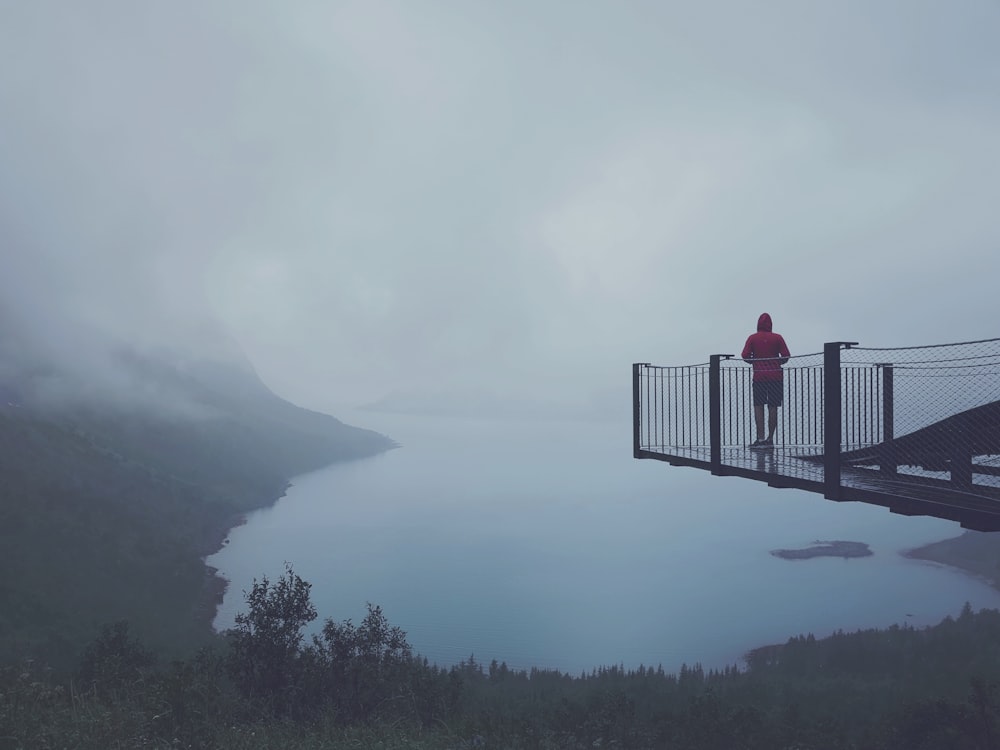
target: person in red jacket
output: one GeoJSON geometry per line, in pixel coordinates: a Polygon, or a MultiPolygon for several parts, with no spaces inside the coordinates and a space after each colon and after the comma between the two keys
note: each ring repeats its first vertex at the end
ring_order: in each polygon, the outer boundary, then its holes
{"type": "Polygon", "coordinates": [[[754,412],[756,429],[756,441],[749,447],[756,448],[772,447],[778,420],[778,409],[783,403],[783,374],[782,367],[788,360],[791,355],[782,336],[772,331],[772,319],[766,311],[759,316],[756,332],[748,337],[741,355],[744,360],[752,365],[753,371],[752,381],[754,412]],[[764,405],[768,405],[768,421],[766,438],[764,431],[764,405]]]}

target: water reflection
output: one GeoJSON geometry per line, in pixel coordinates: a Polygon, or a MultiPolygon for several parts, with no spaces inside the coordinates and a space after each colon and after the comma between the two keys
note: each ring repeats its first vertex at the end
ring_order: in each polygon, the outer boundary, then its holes
{"type": "Polygon", "coordinates": [[[764,448],[757,448],[752,451],[755,457],[756,469],[759,472],[775,473],[775,463],[774,458],[775,450],[773,446],[764,448]]]}

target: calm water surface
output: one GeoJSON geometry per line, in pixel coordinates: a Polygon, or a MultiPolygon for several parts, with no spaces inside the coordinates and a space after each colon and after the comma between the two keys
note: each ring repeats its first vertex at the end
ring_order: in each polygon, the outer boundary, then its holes
{"type": "Polygon", "coordinates": [[[818,495],[632,458],[629,423],[450,419],[363,413],[342,416],[346,421],[389,434],[403,446],[376,458],[337,465],[297,478],[286,496],[231,532],[229,544],[207,561],[232,582],[216,620],[217,629],[230,627],[254,578],[281,576],[286,560],[309,583],[320,618],[362,620],[367,602],[380,605],[391,623],[402,626],[416,652],[445,667],[474,654],[477,662],[504,661],[512,668],[546,667],[577,673],[601,665],[661,665],[669,672],[697,662],[708,668],[737,664],[748,649],[809,632],[818,635],[906,622],[921,627],[958,613],[967,600],[975,608],[1000,608],[1000,592],[953,569],[900,557],[899,551],[962,533],[958,524],[934,519],[897,516],[871,505],[829,502],[818,495]],[[783,561],[768,552],[833,539],[860,540],[872,546],[874,557],[783,561]]]}

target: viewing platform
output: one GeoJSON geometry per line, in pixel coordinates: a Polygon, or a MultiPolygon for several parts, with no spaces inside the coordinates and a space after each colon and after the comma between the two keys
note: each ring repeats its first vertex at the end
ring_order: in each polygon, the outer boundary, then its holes
{"type": "Polygon", "coordinates": [[[771,486],[816,492],[831,500],[868,502],[904,515],[926,515],[956,521],[966,528],[984,531],[1000,531],[1000,338],[981,341],[919,347],[870,349],[853,342],[828,342],[821,353],[792,357],[784,367],[784,398],[773,448],[749,448],[755,437],[750,366],[729,354],[712,355],[707,363],[676,367],[633,364],[633,456],[706,470],[717,476],[737,476],[765,482],[771,486]]]}

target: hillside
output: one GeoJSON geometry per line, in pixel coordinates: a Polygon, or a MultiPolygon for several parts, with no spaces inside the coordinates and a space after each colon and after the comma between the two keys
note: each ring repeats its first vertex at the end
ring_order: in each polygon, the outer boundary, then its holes
{"type": "Polygon", "coordinates": [[[964,531],[960,536],[931,543],[915,549],[906,551],[905,556],[914,559],[921,559],[948,565],[980,577],[992,587],[1000,589],[1000,532],[964,531]]]}
{"type": "Polygon", "coordinates": [[[126,351],[117,353],[115,389],[53,366],[0,367],[0,517],[0,657],[35,655],[57,665],[75,661],[81,645],[94,637],[103,623],[125,618],[149,646],[166,653],[182,654],[211,637],[210,623],[218,586],[202,559],[215,549],[239,514],[275,501],[293,476],[337,461],[368,456],[395,447],[390,438],[293,405],[273,394],[245,364],[182,363],[126,351]]]}

